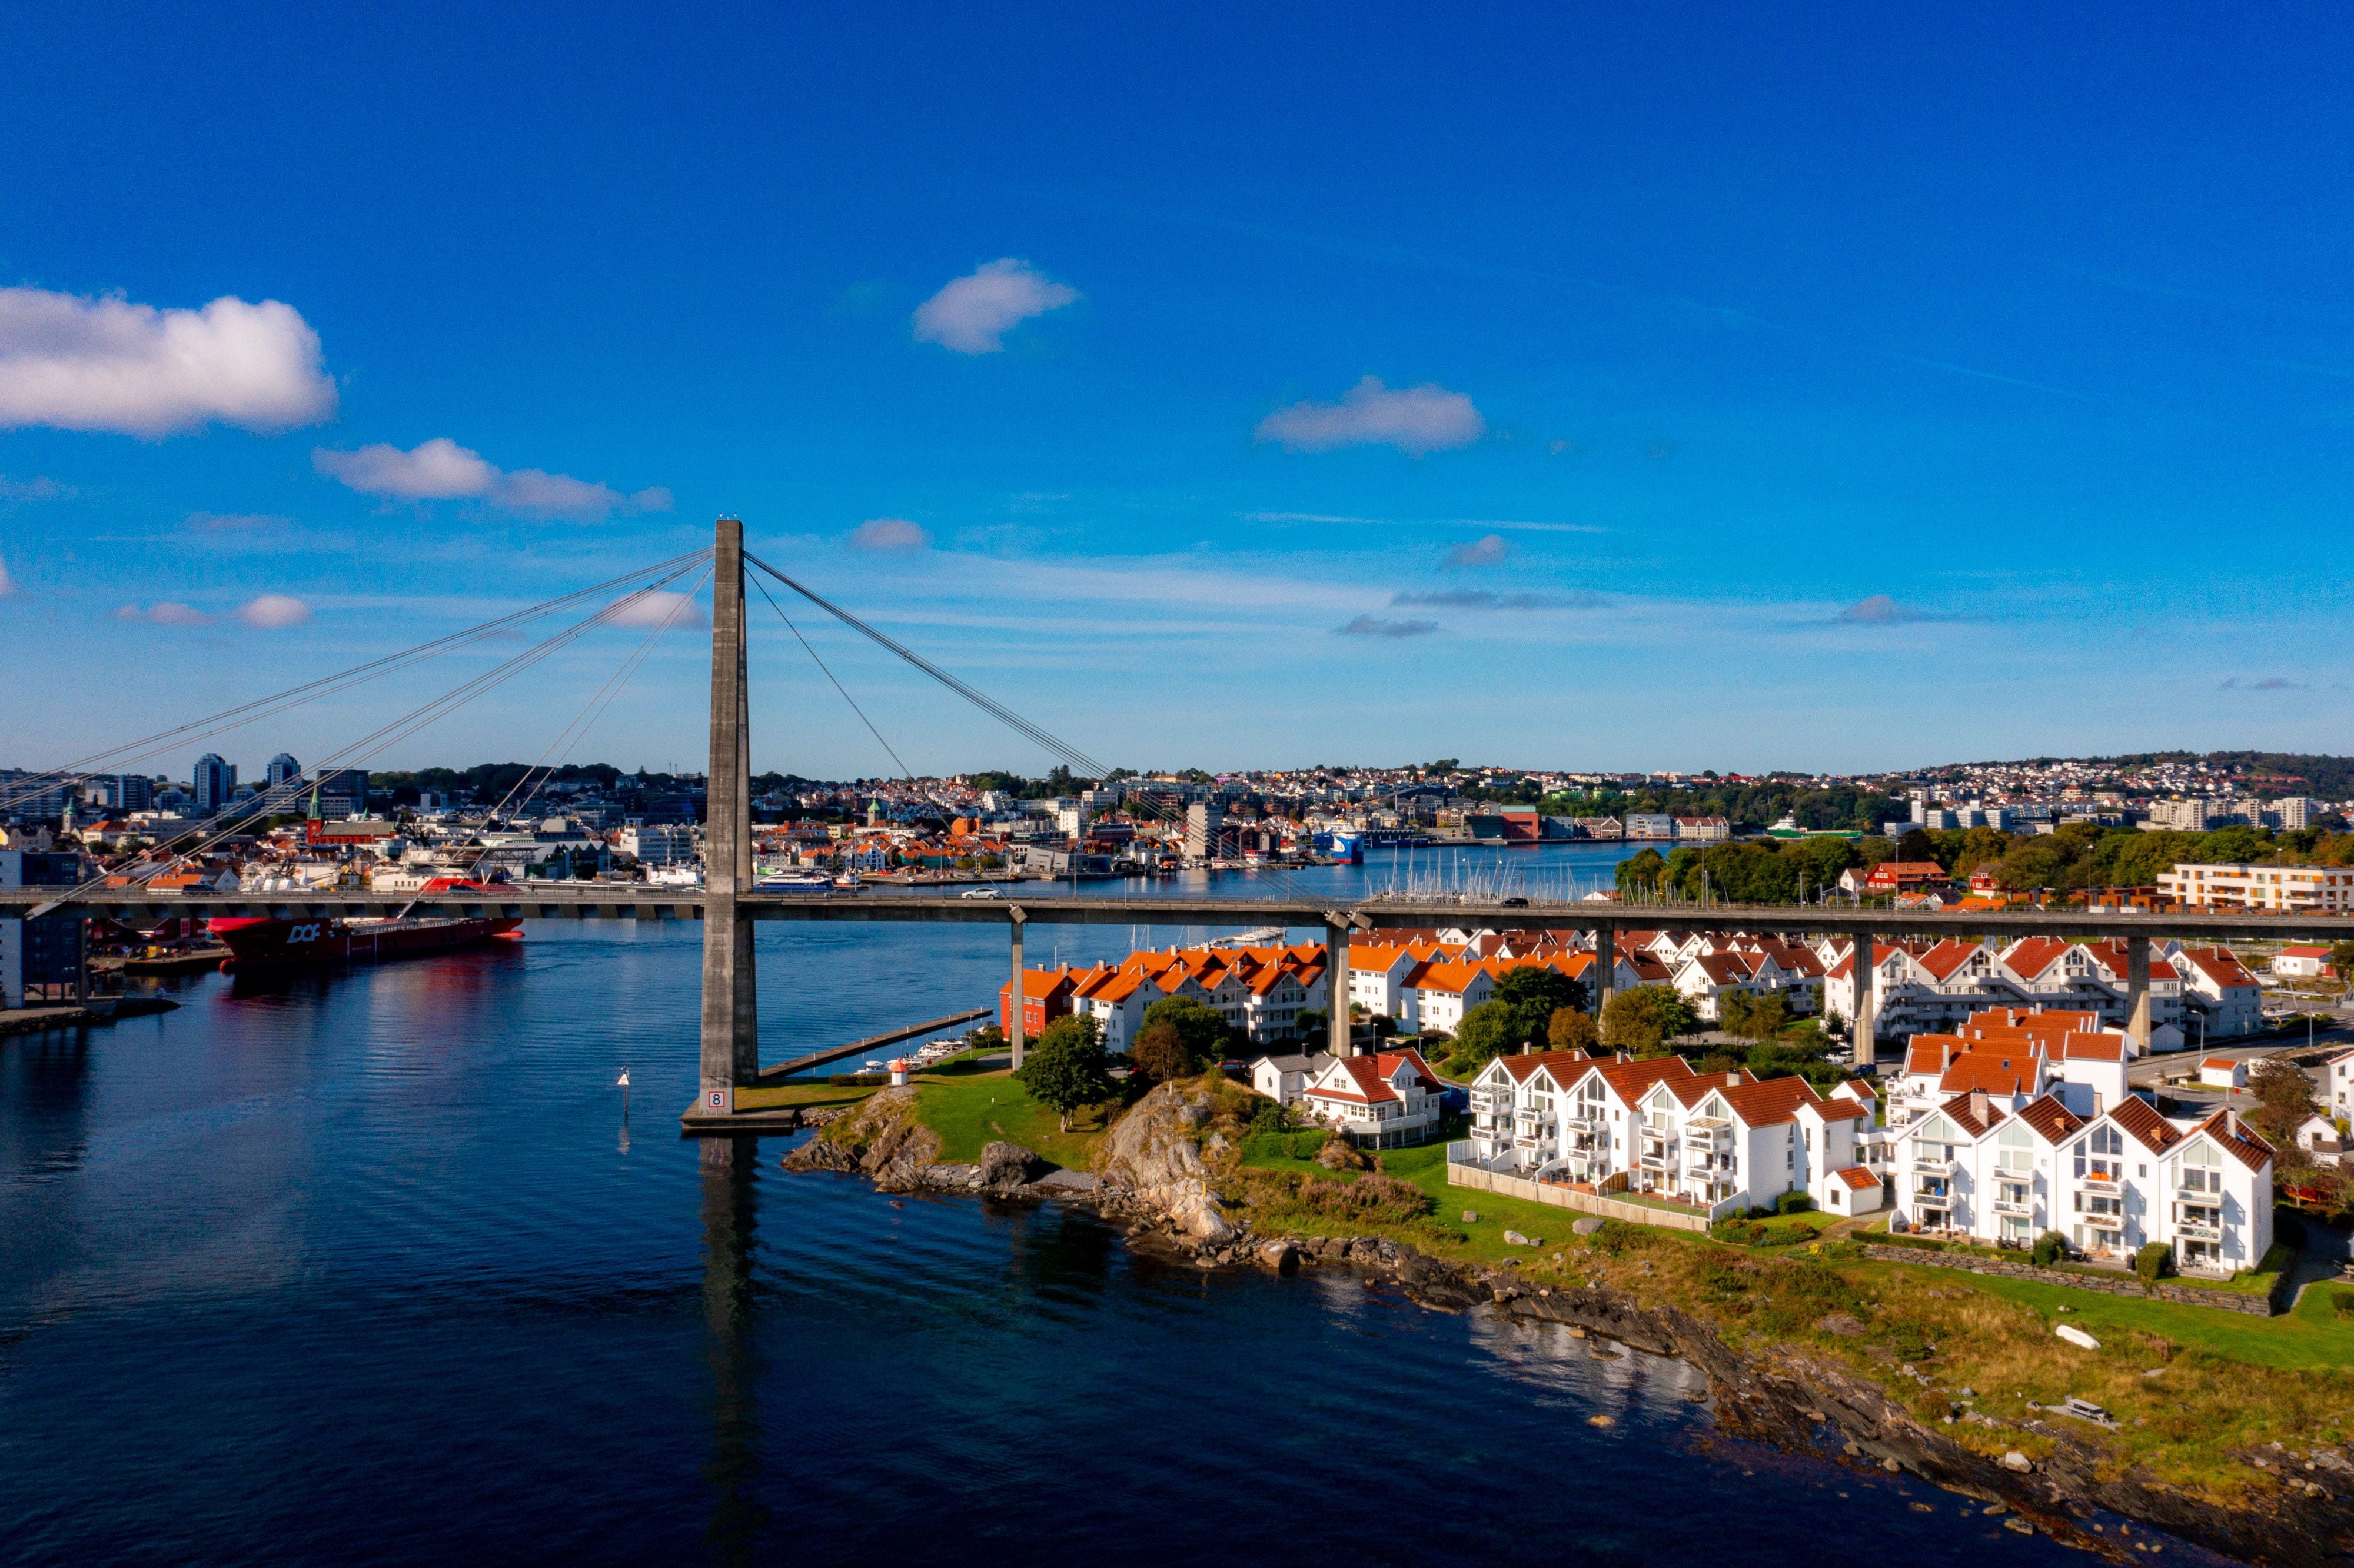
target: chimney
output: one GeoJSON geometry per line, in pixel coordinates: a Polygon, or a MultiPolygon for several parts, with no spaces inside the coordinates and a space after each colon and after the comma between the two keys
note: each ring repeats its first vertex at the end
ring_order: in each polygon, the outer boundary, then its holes
{"type": "Polygon", "coordinates": [[[1616,1053],[1616,1060],[1623,1064],[1629,1059],[1627,1052],[1622,1049],[1616,1053]]]}
{"type": "Polygon", "coordinates": [[[1533,1054],[1534,1048],[1532,1043],[1524,1042],[1522,1050],[1522,1054],[1533,1054]]]}
{"type": "Polygon", "coordinates": [[[1970,1104],[1970,1111],[1972,1118],[1982,1123],[1988,1118],[1988,1097],[1983,1090],[1974,1088],[1971,1092],[1970,1104]]]}
{"type": "Polygon", "coordinates": [[[2240,1118],[2235,1108],[2226,1108],[2226,1125],[2228,1135],[2236,1139],[2242,1137],[2240,1118]]]}
{"type": "Polygon", "coordinates": [[[2104,1107],[2104,1097],[2101,1092],[2095,1088],[2092,1096],[2092,1106],[2093,1117],[2097,1119],[2103,1113],[2104,1107]]]}
{"type": "Polygon", "coordinates": [[[1740,1073],[1736,1070],[1730,1070],[1725,1074],[1726,1086],[1730,1087],[1740,1086],[1740,1073]]]}

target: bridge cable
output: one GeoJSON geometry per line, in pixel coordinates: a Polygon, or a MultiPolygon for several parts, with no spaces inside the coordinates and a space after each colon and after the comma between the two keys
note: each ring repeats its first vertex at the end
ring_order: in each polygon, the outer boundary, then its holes
{"type": "Polygon", "coordinates": [[[706,547],[653,564],[484,622],[157,733],[142,739],[110,747],[37,775],[12,779],[0,789],[0,809],[5,809],[67,779],[77,779],[111,758],[119,762],[142,760],[179,743],[198,741],[335,693],[493,635],[517,623],[540,617],[650,575],[667,572],[710,555],[706,547]]]}
{"type": "Polygon", "coordinates": [[[803,635],[769,593],[765,584],[756,577],[750,579],[839,693],[899,768],[902,775],[912,783],[915,776],[903,759],[803,635]]]}
{"type": "MultiPolygon", "coordinates": [[[[663,576],[599,609],[589,616],[339,749],[322,761],[312,786],[314,789],[387,747],[408,738],[468,702],[545,660],[699,564],[707,552],[697,551],[678,558],[682,563],[663,576]]],[[[265,795],[261,804],[231,815],[225,823],[219,818],[190,829],[145,853],[165,856],[160,864],[134,866],[131,874],[142,886],[210,844],[268,813],[278,797],[265,795]],[[176,849],[188,840],[200,841],[176,849]]],[[[110,874],[103,873],[29,911],[27,918],[40,917],[103,883],[110,874]]]]}
{"type": "MultiPolygon", "coordinates": [[[[747,549],[744,558],[785,586],[1040,746],[1097,780],[1108,779],[1112,771],[1103,763],[1072,747],[782,572],[747,549]]],[[[1288,871],[1270,866],[1281,886],[1294,898],[1311,903],[1325,902],[1325,897],[1301,887],[1288,871]]],[[[1152,815],[1168,825],[1179,824],[1175,814],[1150,807],[1152,815]]]]}

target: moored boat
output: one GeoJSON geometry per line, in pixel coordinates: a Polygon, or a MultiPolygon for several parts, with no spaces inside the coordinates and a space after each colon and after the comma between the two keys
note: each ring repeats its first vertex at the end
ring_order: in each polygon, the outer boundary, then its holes
{"type": "MultiPolygon", "coordinates": [[[[231,951],[222,966],[247,969],[291,967],[314,967],[421,956],[499,939],[519,939],[521,918],[482,916],[435,916],[283,918],[273,916],[215,916],[207,922],[208,932],[231,951]]],[[[496,889],[469,881],[436,877],[420,890],[421,897],[453,892],[496,893],[496,889]]]]}

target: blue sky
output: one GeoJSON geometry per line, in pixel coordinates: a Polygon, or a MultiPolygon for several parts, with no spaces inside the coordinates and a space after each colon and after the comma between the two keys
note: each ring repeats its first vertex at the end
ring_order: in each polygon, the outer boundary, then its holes
{"type": "MultiPolygon", "coordinates": [[[[0,601],[2,763],[42,765],[691,549],[731,510],[758,551],[1097,756],[1140,768],[1468,757],[1548,766],[1868,768],[1970,758],[2182,746],[2346,750],[2346,532],[2354,428],[2346,12],[1988,7],[1941,18],[1872,6],[1753,17],[1694,9],[1193,9],[1174,20],[1078,8],[635,12],[574,6],[344,16],[16,7],[0,138],[0,601]]],[[[380,766],[537,757],[644,633],[606,632],[374,759],[380,766]]],[[[773,618],[756,641],[755,763],[826,776],[891,767],[773,618]]],[[[828,630],[811,636],[912,767],[1042,768],[1049,759],[828,630]]],[[[700,649],[674,630],[572,755],[660,767],[702,751],[700,649]]],[[[458,661],[227,737],[232,758],[325,754],[482,666],[458,661]]]]}

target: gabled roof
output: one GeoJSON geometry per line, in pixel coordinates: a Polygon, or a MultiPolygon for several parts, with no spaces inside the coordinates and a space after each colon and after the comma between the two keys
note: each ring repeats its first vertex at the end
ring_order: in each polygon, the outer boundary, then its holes
{"type": "Polygon", "coordinates": [[[1543,1053],[1522,1052],[1496,1057],[1515,1083],[1524,1083],[1541,1068],[1563,1068],[1571,1070],[1570,1082],[1583,1074],[1579,1070],[1595,1059],[1579,1051],[1551,1051],[1543,1053]]]}
{"type": "Polygon", "coordinates": [[[1916,960],[1938,981],[1945,981],[1983,950],[1980,943],[1953,938],[1939,943],[1928,952],[1919,956],[1916,960]]]}
{"type": "Polygon", "coordinates": [[[2013,1096],[2031,1091],[2036,1081],[2036,1058],[2030,1056],[2013,1057],[1975,1053],[1958,1056],[1940,1077],[1937,1090],[1947,1094],[1981,1090],[1990,1095],[2013,1096]]]}
{"type": "Polygon", "coordinates": [[[1721,1092],[1742,1123],[1753,1128],[1792,1121],[1801,1106],[1822,1106],[1822,1102],[1804,1078],[1793,1075],[1726,1087],[1721,1092]]]}
{"type": "Polygon", "coordinates": [[[1373,1055],[1333,1058],[1331,1064],[1342,1069],[1343,1077],[1322,1086],[1312,1084],[1304,1092],[1319,1097],[1337,1098],[1362,1103],[1398,1102],[1402,1097],[1392,1086],[1403,1070],[1410,1075],[1407,1085],[1434,1092],[1438,1086],[1435,1076],[1416,1050],[1378,1053],[1373,1055]]]}
{"type": "Polygon", "coordinates": [[[2055,1144],[2081,1130],[2087,1124],[2073,1113],[2055,1097],[2045,1095],[2019,1110],[2019,1118],[2046,1143],[2055,1144]]]}
{"type": "Polygon", "coordinates": [[[2004,963],[2017,975],[2031,981],[2038,978],[2074,945],[2062,938],[2030,937],[2014,943],[2004,954],[2004,963]]]}
{"type": "Polygon", "coordinates": [[[1989,1097],[1984,1100],[1983,1115],[1977,1107],[1979,1097],[1966,1090],[1956,1095],[1938,1107],[1939,1111],[1964,1129],[1974,1139],[1981,1137],[2002,1120],[2006,1112],[1989,1097]]]}
{"type": "Polygon", "coordinates": [[[1614,1094],[1625,1103],[1631,1105],[1654,1085],[1666,1078],[1691,1076],[1692,1069],[1683,1058],[1672,1054],[1646,1060],[1599,1060],[1591,1064],[1586,1072],[1599,1075],[1614,1094]]]}
{"type": "Polygon", "coordinates": [[[1833,1174],[1850,1190],[1860,1192],[1881,1186],[1881,1179],[1865,1166],[1855,1166],[1840,1170],[1833,1174]]]}
{"type": "Polygon", "coordinates": [[[2177,963],[2188,962],[2219,986],[2254,986],[2257,982],[2253,976],[2229,950],[2217,948],[2183,948],[2177,956],[2177,963]]]}
{"type": "Polygon", "coordinates": [[[2152,1152],[2161,1152],[2181,1140],[2183,1134],[2170,1124],[2145,1101],[2129,1096],[2109,1109],[2105,1118],[2152,1152]]]}

